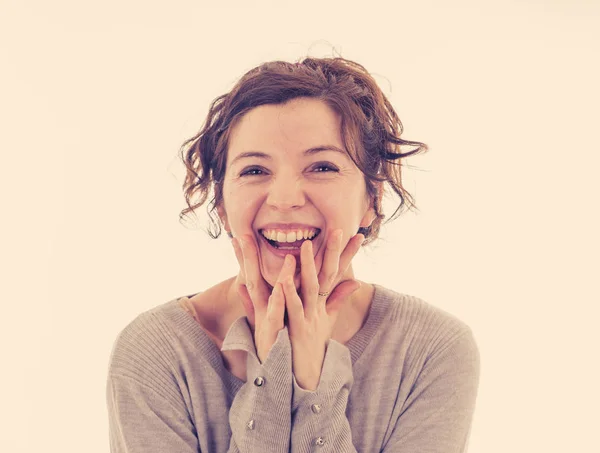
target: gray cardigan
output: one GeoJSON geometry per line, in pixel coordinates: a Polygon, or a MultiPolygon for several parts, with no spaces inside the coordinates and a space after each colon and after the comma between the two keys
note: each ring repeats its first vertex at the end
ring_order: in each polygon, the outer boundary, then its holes
{"type": "Polygon", "coordinates": [[[457,453],[466,451],[477,394],[480,369],[479,351],[470,328],[456,317],[418,298],[375,285],[373,300],[365,325],[344,345],[334,340],[329,341],[318,389],[312,393],[298,387],[292,372],[290,344],[287,327],[281,330],[264,364],[259,363],[247,318],[242,316],[233,323],[223,343],[222,350],[239,349],[247,351],[247,381],[240,380],[226,369],[218,348],[191,315],[174,299],[140,314],[119,333],[110,356],[106,392],[111,453],[220,453],[230,452],[253,453],[316,452],[457,453]]]}

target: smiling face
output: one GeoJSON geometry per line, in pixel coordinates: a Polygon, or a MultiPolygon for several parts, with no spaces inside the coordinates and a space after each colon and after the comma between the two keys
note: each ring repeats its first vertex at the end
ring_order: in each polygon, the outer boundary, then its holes
{"type": "MultiPolygon", "coordinates": [[[[342,248],[356,234],[359,226],[369,226],[375,217],[375,213],[367,196],[364,176],[344,150],[341,133],[341,117],[323,101],[311,98],[296,98],[285,104],[259,106],[246,113],[232,128],[229,139],[225,177],[223,183],[223,205],[217,208],[226,229],[236,237],[251,234],[259,248],[259,258],[262,276],[273,287],[284,262],[285,251],[274,249],[258,231],[273,223],[294,224],[317,228],[321,231],[313,241],[317,276],[321,268],[327,240],[335,229],[343,229],[342,248]]],[[[297,290],[300,281],[298,256],[295,280],[297,290]]]]}

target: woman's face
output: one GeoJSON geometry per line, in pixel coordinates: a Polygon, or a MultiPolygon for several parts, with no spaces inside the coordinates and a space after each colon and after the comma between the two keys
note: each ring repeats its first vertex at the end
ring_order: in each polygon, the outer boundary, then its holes
{"type": "MultiPolygon", "coordinates": [[[[303,229],[317,228],[321,230],[313,242],[317,276],[320,271],[328,237],[337,228],[343,229],[342,250],[360,226],[369,226],[376,216],[367,197],[364,176],[343,149],[341,137],[340,116],[324,102],[310,98],[297,98],[283,105],[262,105],[247,112],[231,130],[223,189],[223,205],[218,210],[227,230],[235,237],[251,234],[258,246],[261,275],[273,287],[284,262],[284,252],[273,248],[260,232],[273,223],[302,225],[303,229]],[[306,150],[334,147],[343,152],[328,149],[311,153],[306,150]]],[[[297,290],[300,285],[300,260],[298,256],[295,280],[297,290]]],[[[299,228],[276,228],[270,228],[285,233],[299,228]]]]}

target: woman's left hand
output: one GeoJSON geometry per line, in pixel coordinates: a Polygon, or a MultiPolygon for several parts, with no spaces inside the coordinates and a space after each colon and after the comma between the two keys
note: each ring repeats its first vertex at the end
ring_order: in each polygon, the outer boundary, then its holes
{"type": "Polygon", "coordinates": [[[294,265],[288,267],[288,273],[280,276],[277,284],[281,284],[288,315],[288,331],[292,349],[293,372],[299,387],[312,392],[318,387],[327,346],[343,303],[349,300],[349,296],[359,288],[360,284],[357,280],[351,279],[339,282],[364,240],[364,235],[356,234],[342,251],[342,230],[338,230],[329,236],[321,271],[317,277],[313,253],[312,242],[307,240],[301,245],[301,296],[299,296],[294,284],[295,258],[291,255],[286,258],[294,260],[294,265]],[[319,292],[330,292],[329,296],[319,296],[319,292]]]}

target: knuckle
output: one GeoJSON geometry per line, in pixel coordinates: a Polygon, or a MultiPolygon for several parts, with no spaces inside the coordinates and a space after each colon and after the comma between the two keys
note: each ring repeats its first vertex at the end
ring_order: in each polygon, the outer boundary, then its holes
{"type": "Polygon", "coordinates": [[[320,289],[320,285],[316,281],[313,283],[311,283],[307,285],[307,289],[312,293],[316,292],[320,289]]]}
{"type": "Polygon", "coordinates": [[[266,319],[265,319],[268,324],[271,325],[277,324],[278,320],[277,321],[277,316],[271,311],[266,315],[266,319]]]}
{"type": "Polygon", "coordinates": [[[330,274],[326,276],[326,277],[325,283],[328,285],[334,284],[333,283],[335,279],[336,274],[330,274]]]}

